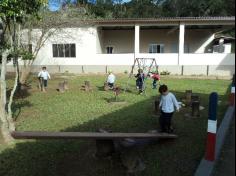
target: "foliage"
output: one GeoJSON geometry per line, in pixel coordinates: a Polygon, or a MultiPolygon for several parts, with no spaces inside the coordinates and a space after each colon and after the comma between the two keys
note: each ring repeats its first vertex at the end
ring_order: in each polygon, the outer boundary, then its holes
{"type": "Polygon", "coordinates": [[[186,17],[207,16],[234,16],[235,4],[235,0],[132,0],[129,2],[125,3],[121,0],[97,0],[96,3],[90,1],[82,0],[77,2],[77,7],[87,7],[87,13],[93,15],[97,18],[143,18],[164,17],[162,16],[171,17],[186,17]]]}
{"type": "Polygon", "coordinates": [[[36,15],[39,10],[41,6],[41,2],[39,1],[31,1],[30,4],[28,0],[19,0],[21,1],[15,0],[1,0],[0,3],[0,17],[5,19],[8,20],[13,19],[11,18],[15,17],[20,20],[26,16],[24,15],[28,15],[31,14],[36,15]]]}
{"type": "Polygon", "coordinates": [[[160,75],[170,75],[170,72],[166,70],[162,71],[161,70],[160,75]]]}

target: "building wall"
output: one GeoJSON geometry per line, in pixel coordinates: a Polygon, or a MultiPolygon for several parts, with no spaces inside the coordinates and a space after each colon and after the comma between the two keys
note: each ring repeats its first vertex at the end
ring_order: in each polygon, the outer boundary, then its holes
{"type": "MultiPolygon", "coordinates": [[[[176,53],[169,53],[173,43],[178,41],[178,29],[166,30],[141,30],[140,35],[140,46],[141,53],[137,55],[134,54],[134,30],[102,30],[99,28],[91,27],[89,28],[77,28],[63,29],[59,31],[48,40],[41,49],[34,63],[34,70],[38,70],[41,66],[45,65],[51,69],[50,72],[58,72],[62,73],[66,72],[77,73],[88,73],[92,72],[97,73],[105,73],[109,68],[115,71],[122,73],[129,70],[134,62],[134,58],[155,58],[161,70],[165,70],[171,72],[171,74],[198,75],[215,75],[230,75],[234,73],[235,63],[235,54],[186,54],[180,55],[176,53]],[[66,43],[76,43],[76,58],[53,58],[52,51],[52,44],[63,44],[66,43]],[[148,46],[149,42],[165,43],[166,47],[165,54],[148,54],[148,46]],[[101,54],[107,45],[114,45],[114,52],[119,54],[101,54]]],[[[186,31],[186,43],[190,42],[194,44],[190,47],[190,51],[196,51],[203,42],[209,39],[211,32],[193,31],[186,31]]],[[[13,67],[9,66],[9,71],[11,71],[13,67]]],[[[35,35],[40,32],[38,30],[35,35]]]]}
{"type": "MultiPolygon", "coordinates": [[[[140,53],[148,53],[149,51],[149,44],[164,44],[164,53],[173,53],[172,48],[173,44],[177,50],[178,47],[178,41],[179,43],[178,34],[178,29],[175,30],[171,29],[168,30],[164,29],[141,29],[140,32],[140,53]]],[[[176,52],[177,53],[179,51],[176,51],[176,52]]]]}
{"type": "MultiPolygon", "coordinates": [[[[185,32],[185,42],[189,48],[189,53],[196,53],[198,50],[202,45],[204,43],[210,38],[215,31],[213,30],[207,29],[186,29],[185,32]]],[[[202,50],[202,51],[198,53],[204,53],[205,50],[202,50]]]]}
{"type": "MultiPolygon", "coordinates": [[[[149,44],[165,44],[164,53],[178,53],[179,31],[178,26],[177,26],[170,29],[141,29],[140,32],[140,53],[148,53],[149,51],[149,44]]],[[[103,53],[106,53],[106,49],[105,51],[106,46],[113,46],[114,48],[114,52],[115,54],[120,53],[133,53],[134,51],[134,30],[104,30],[103,33],[103,47],[103,53]]],[[[190,30],[186,30],[185,37],[185,41],[186,47],[190,48],[189,49],[189,53],[194,53],[200,48],[202,44],[210,38],[214,32],[215,31],[203,30],[198,30],[194,29],[190,30]]],[[[204,53],[204,50],[201,52],[204,53]]]]}
{"type": "Polygon", "coordinates": [[[103,41],[103,53],[106,53],[106,48],[107,46],[111,46],[114,47],[114,54],[123,53],[133,53],[134,51],[134,30],[104,30],[103,32],[104,36],[103,41]]]}

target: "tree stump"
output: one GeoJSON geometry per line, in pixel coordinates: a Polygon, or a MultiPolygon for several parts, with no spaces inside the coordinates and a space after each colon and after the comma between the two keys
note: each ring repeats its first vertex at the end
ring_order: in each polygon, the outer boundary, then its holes
{"type": "Polygon", "coordinates": [[[108,91],[109,89],[108,83],[106,81],[104,84],[104,91],[108,91]]]}
{"type": "Polygon", "coordinates": [[[91,89],[90,81],[85,81],[84,84],[85,82],[85,87],[84,85],[85,91],[89,91],[93,89],[91,89]]]}
{"type": "Polygon", "coordinates": [[[192,102],[195,101],[200,101],[200,97],[197,95],[192,95],[191,98],[192,102]]]}
{"type": "Polygon", "coordinates": [[[65,91],[64,82],[60,82],[58,85],[58,91],[62,93],[66,92],[65,91]]]}
{"type": "Polygon", "coordinates": [[[192,101],[192,115],[191,113],[192,117],[200,117],[200,101],[198,100],[194,100],[196,101],[192,101]]]}
{"type": "Polygon", "coordinates": [[[115,87],[114,90],[115,98],[116,102],[118,100],[118,96],[120,93],[121,92],[121,88],[119,87],[115,87]]]}
{"type": "MultiPolygon", "coordinates": [[[[96,157],[108,157],[112,155],[115,151],[115,148],[114,141],[110,139],[109,141],[109,139],[105,140],[105,139],[103,140],[99,139],[101,140],[96,140],[96,157]]],[[[102,133],[108,133],[108,131],[101,129],[97,130],[102,133]]]]}
{"type": "Polygon", "coordinates": [[[64,88],[65,90],[69,90],[68,83],[69,82],[65,80],[63,83],[64,84],[64,88]]]}
{"type": "Polygon", "coordinates": [[[192,98],[192,90],[186,90],[185,93],[186,102],[185,102],[187,106],[191,106],[192,98]]]}

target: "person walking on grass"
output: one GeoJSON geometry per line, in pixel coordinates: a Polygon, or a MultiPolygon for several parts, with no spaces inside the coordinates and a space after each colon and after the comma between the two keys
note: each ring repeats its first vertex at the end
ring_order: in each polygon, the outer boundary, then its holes
{"type": "Polygon", "coordinates": [[[38,73],[38,77],[40,82],[41,89],[43,92],[47,92],[46,91],[48,84],[48,79],[51,79],[50,75],[47,70],[46,67],[42,67],[42,70],[38,73]]]}
{"type": "Polygon", "coordinates": [[[173,131],[171,124],[172,117],[176,108],[177,113],[178,112],[180,108],[176,98],[174,94],[168,91],[168,89],[167,85],[162,85],[159,87],[159,91],[161,95],[161,97],[159,107],[160,107],[161,113],[159,120],[160,125],[161,129],[161,133],[162,132],[172,133],[173,131]]]}

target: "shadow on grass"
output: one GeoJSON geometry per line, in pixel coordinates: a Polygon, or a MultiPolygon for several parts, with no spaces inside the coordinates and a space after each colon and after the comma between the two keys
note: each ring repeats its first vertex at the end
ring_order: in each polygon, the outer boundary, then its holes
{"type": "Polygon", "coordinates": [[[21,109],[24,107],[30,107],[28,108],[32,107],[32,105],[29,101],[25,100],[21,100],[21,101],[16,102],[18,103],[13,102],[12,107],[12,111],[14,120],[15,122],[21,113],[21,109]]]}
{"type": "MultiPolygon", "coordinates": [[[[95,141],[91,140],[33,140],[29,141],[23,141],[16,143],[14,147],[6,149],[0,153],[0,175],[7,176],[126,176],[125,168],[122,165],[121,161],[115,157],[113,160],[109,159],[97,159],[94,157],[95,149],[95,141]]],[[[207,108],[201,112],[201,118],[192,119],[186,118],[182,115],[190,109],[184,109],[179,113],[175,113],[173,121],[176,128],[176,132],[179,136],[178,140],[159,142],[157,144],[135,149],[137,153],[143,160],[148,168],[139,176],[168,176],[172,175],[177,176],[188,176],[193,174],[204,152],[206,131],[208,98],[209,95],[199,94],[202,101],[202,105],[207,108]]],[[[122,109],[103,116],[97,119],[65,129],[64,131],[96,131],[101,128],[115,132],[145,132],[158,128],[158,119],[153,116],[154,107],[153,102],[155,97],[143,101],[126,107],[122,109]]],[[[184,97],[183,93],[179,92],[173,92],[179,97],[184,97]]],[[[222,96],[220,99],[224,99],[222,96]]]]}

